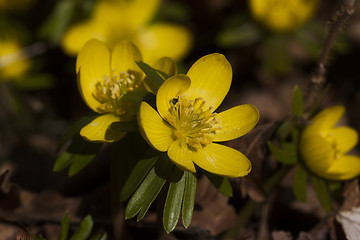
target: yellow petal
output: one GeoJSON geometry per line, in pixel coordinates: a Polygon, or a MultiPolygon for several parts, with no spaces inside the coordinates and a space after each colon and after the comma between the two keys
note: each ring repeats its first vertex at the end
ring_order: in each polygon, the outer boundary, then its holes
{"type": "Polygon", "coordinates": [[[157,107],[157,109],[162,118],[165,118],[168,113],[168,109],[170,108],[170,101],[180,95],[189,88],[190,84],[190,78],[185,75],[178,74],[166,80],[160,87],[157,93],[156,103],[157,107]]]}
{"type": "Polygon", "coordinates": [[[76,67],[76,71],[78,75],[78,84],[79,90],[84,100],[89,107],[94,110],[98,112],[98,108],[101,104],[93,97],[93,93],[97,82],[102,80],[106,75],[109,76],[110,72],[110,53],[106,46],[101,42],[95,39],[90,39],[80,51],[77,58],[76,67]]]}
{"type": "Polygon", "coordinates": [[[174,141],[172,134],[173,130],[159,115],[148,103],[142,101],[140,108],[138,117],[138,121],[141,133],[151,146],[160,151],[167,151],[169,147],[174,141]]]}
{"type": "Polygon", "coordinates": [[[125,0],[119,0],[115,1],[97,1],[94,12],[94,19],[112,27],[117,26],[121,28],[127,27],[125,28],[136,30],[139,26],[143,25],[149,21],[154,15],[159,6],[160,0],[133,0],[129,1],[125,0]]]}
{"type": "Polygon", "coordinates": [[[142,60],[142,56],[138,48],[133,44],[128,41],[124,40],[124,41],[119,42],[114,48],[112,52],[111,61],[111,69],[116,71],[117,72],[124,72],[135,73],[138,75],[141,71],[139,67],[137,66],[136,61],[140,61],[142,60]]]}
{"type": "Polygon", "coordinates": [[[239,137],[247,133],[254,128],[257,123],[259,119],[259,113],[257,109],[253,105],[248,104],[242,105],[234,107],[226,111],[217,114],[217,118],[220,125],[222,129],[221,130],[217,130],[215,135],[213,141],[226,141],[234,139],[239,137]]]}
{"type": "Polygon", "coordinates": [[[323,176],[325,178],[333,180],[348,180],[358,176],[360,173],[360,158],[356,156],[348,155],[344,155],[339,158],[339,159],[335,161],[323,176]]]}
{"type": "MultiPolygon", "coordinates": [[[[173,59],[172,59],[168,57],[163,57],[154,64],[153,68],[162,72],[166,74],[170,77],[175,75],[177,72],[177,68],[176,64],[173,59]]],[[[155,95],[157,94],[158,89],[148,77],[145,77],[144,82],[144,84],[147,90],[155,95]]]]}
{"type": "Polygon", "coordinates": [[[185,56],[189,51],[191,47],[192,43],[192,36],[188,29],[182,26],[174,24],[162,23],[156,23],[143,28],[139,31],[137,36],[134,40],[141,50],[147,62],[154,63],[158,59],[164,56],[170,57],[175,60],[179,60],[185,56]]]}
{"type": "Polygon", "coordinates": [[[187,144],[180,139],[178,139],[169,147],[168,151],[168,155],[171,160],[180,168],[186,171],[192,172],[196,172],[195,167],[192,160],[193,156],[193,152],[192,151],[188,149],[187,144]]]}
{"type": "Polygon", "coordinates": [[[88,20],[90,21],[85,21],[74,25],[69,28],[65,33],[62,39],[62,47],[65,53],[71,56],[75,56],[85,44],[89,40],[93,38],[106,42],[106,38],[105,29],[95,21],[88,20]]]}
{"type": "Polygon", "coordinates": [[[328,142],[325,138],[315,134],[311,135],[307,134],[302,134],[300,144],[300,148],[301,154],[305,163],[310,170],[317,174],[321,176],[331,165],[334,161],[335,153],[330,142],[328,142]]]}
{"type": "Polygon", "coordinates": [[[173,76],[177,73],[177,67],[175,62],[172,58],[168,57],[161,57],[154,65],[154,69],[158,70],[165,73],[170,77],[173,76]]]}
{"type": "Polygon", "coordinates": [[[131,19],[126,19],[131,22],[135,25],[142,25],[146,23],[152,19],[156,13],[160,5],[161,0],[134,0],[130,1],[124,1],[128,6],[129,16],[131,16],[131,19]]]}
{"type": "Polygon", "coordinates": [[[191,79],[191,85],[189,89],[185,95],[189,97],[189,99],[194,99],[197,97],[202,97],[206,101],[205,108],[212,107],[214,111],[221,103],[230,89],[232,78],[232,69],[230,64],[222,54],[216,53],[204,56],[194,63],[186,75],[191,79]]]}
{"type": "Polygon", "coordinates": [[[110,128],[110,125],[115,122],[119,122],[120,120],[119,116],[111,114],[106,114],[98,117],[81,129],[80,134],[86,139],[90,141],[105,142],[113,142],[119,140],[125,136],[126,132],[120,132],[114,129],[110,128]]]}
{"type": "Polygon", "coordinates": [[[308,131],[311,131],[316,132],[329,130],[329,129],[333,128],[340,119],[344,113],[345,109],[343,106],[335,106],[326,109],[317,114],[312,120],[312,125],[308,128],[312,129],[308,131]]]}
{"type": "Polygon", "coordinates": [[[209,172],[219,175],[233,178],[247,175],[251,170],[251,164],[248,158],[240,152],[232,148],[220,144],[212,143],[207,145],[202,149],[192,153],[195,164],[209,172]]]}
{"type": "Polygon", "coordinates": [[[358,133],[353,129],[349,127],[344,126],[342,127],[338,127],[331,130],[330,133],[333,137],[336,143],[336,148],[342,152],[343,153],[345,153],[349,151],[355,147],[358,141],[358,133]]]}

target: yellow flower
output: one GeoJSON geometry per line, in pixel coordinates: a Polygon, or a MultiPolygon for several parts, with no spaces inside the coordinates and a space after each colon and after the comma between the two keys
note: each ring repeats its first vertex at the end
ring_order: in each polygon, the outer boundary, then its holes
{"type": "Polygon", "coordinates": [[[238,151],[229,147],[214,142],[228,141],[239,137],[249,132],[258,122],[259,114],[256,108],[249,104],[237,106],[218,114],[214,112],[221,103],[228,92],[232,81],[232,71],[231,66],[224,56],[220,54],[210,54],[199,59],[190,69],[186,75],[176,75],[168,79],[162,84],[157,93],[156,102],[157,112],[148,103],[142,102],[139,110],[138,121],[140,129],[144,137],[155,149],[167,153],[169,157],[177,166],[186,171],[195,172],[195,164],[209,172],[226,177],[236,177],[243,176],[249,173],[251,169],[251,164],[247,157],[238,151]]]}
{"type": "Polygon", "coordinates": [[[21,50],[21,46],[18,41],[14,38],[4,37],[6,38],[0,38],[0,79],[11,79],[18,78],[22,76],[29,70],[30,66],[30,61],[25,58],[24,54],[21,50]]]}
{"type": "Polygon", "coordinates": [[[250,6],[251,12],[254,18],[260,23],[271,30],[280,32],[284,32],[292,30],[296,28],[304,23],[313,16],[320,0],[310,0],[306,1],[300,0],[250,0],[250,6]]]}
{"type": "Polygon", "coordinates": [[[136,118],[137,111],[142,99],[142,93],[143,89],[141,84],[143,80],[143,74],[134,61],[142,61],[142,55],[136,46],[127,41],[120,42],[115,46],[111,52],[103,43],[95,39],[88,41],[78,54],[76,65],[76,69],[78,76],[78,86],[82,97],[87,105],[94,111],[102,114],[83,128],[80,133],[83,137],[91,141],[101,141],[112,142],[120,139],[127,133],[120,132],[109,126],[115,122],[125,122],[130,121],[136,118]]]}
{"type": "Polygon", "coordinates": [[[111,49],[119,40],[128,40],[137,45],[147,62],[151,63],[163,56],[167,56],[175,60],[182,58],[189,50],[192,40],[191,35],[187,29],[179,25],[162,22],[158,23],[148,24],[156,12],[160,4],[160,0],[98,0],[95,5],[92,17],[88,20],[79,23],[71,27],[65,34],[62,41],[63,49],[70,55],[75,55],[88,39],[92,38],[96,38],[107,43],[111,49]]]}
{"type": "Polygon", "coordinates": [[[360,158],[353,155],[347,154],[358,143],[358,133],[350,127],[344,126],[335,127],[336,123],[339,121],[345,110],[343,106],[335,106],[324,110],[315,116],[312,121],[312,124],[305,128],[302,134],[300,144],[300,150],[304,161],[307,167],[316,174],[324,178],[332,180],[345,180],[353,178],[360,174],[360,158]]]}

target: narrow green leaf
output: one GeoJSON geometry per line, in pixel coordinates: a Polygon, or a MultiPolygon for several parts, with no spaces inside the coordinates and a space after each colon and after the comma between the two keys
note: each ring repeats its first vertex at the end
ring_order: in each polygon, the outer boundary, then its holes
{"type": "Polygon", "coordinates": [[[175,167],[172,175],[170,184],[164,208],[163,217],[163,225],[166,232],[169,233],[174,230],[178,222],[180,215],[181,208],[183,201],[183,197],[185,189],[185,182],[186,176],[183,171],[176,167],[175,167]]]}
{"type": "Polygon", "coordinates": [[[72,164],[69,170],[69,175],[71,176],[77,173],[89,163],[93,160],[97,153],[100,149],[102,145],[101,143],[94,143],[86,141],[79,135],[73,138],[73,142],[66,151],[62,153],[56,161],[54,165],[53,171],[60,171],[72,164]]]}
{"type": "Polygon", "coordinates": [[[139,213],[137,220],[141,220],[146,213],[151,204],[155,199],[159,193],[166,181],[168,177],[171,172],[174,165],[171,162],[166,155],[162,155],[154,166],[147,175],[130,199],[126,207],[125,212],[125,218],[128,219],[133,217],[139,213]]]}
{"type": "Polygon", "coordinates": [[[311,176],[311,181],[318,198],[319,201],[323,208],[329,212],[331,212],[332,211],[331,200],[329,192],[325,181],[315,176],[311,176]]]}
{"type": "Polygon", "coordinates": [[[188,228],[192,220],[193,212],[195,203],[195,199],[197,186],[197,178],[195,173],[185,172],[185,187],[184,198],[182,208],[182,221],[185,228],[188,228]]]}
{"type": "Polygon", "coordinates": [[[54,171],[60,171],[64,169],[69,166],[69,165],[73,163],[74,160],[73,157],[75,155],[66,151],[64,151],[57,159],[54,165],[53,170],[54,171]]]}
{"type": "Polygon", "coordinates": [[[216,175],[206,171],[203,171],[204,173],[212,183],[217,189],[219,192],[225,196],[232,197],[233,191],[232,187],[228,179],[224,177],[216,175]]]}
{"type": "Polygon", "coordinates": [[[139,160],[139,161],[134,168],[127,179],[120,193],[120,201],[124,201],[128,199],[134,192],[137,189],[141,182],[153,167],[157,160],[158,160],[159,156],[155,156],[155,157],[144,159],[139,160]]]}
{"type": "Polygon", "coordinates": [[[301,117],[303,115],[304,111],[304,104],[303,95],[301,89],[297,86],[295,86],[294,93],[293,92],[292,107],[292,113],[297,116],[301,117]]]}
{"type": "Polygon", "coordinates": [[[282,141],[286,139],[290,134],[295,125],[294,121],[290,120],[285,120],[287,121],[282,122],[278,129],[277,128],[276,137],[281,141],[282,141]]]}
{"type": "Polygon", "coordinates": [[[58,144],[57,151],[69,140],[76,134],[79,133],[82,128],[93,120],[98,116],[96,115],[92,116],[86,116],[81,118],[73,123],[66,131],[60,140],[58,144]]]}
{"type": "Polygon", "coordinates": [[[253,43],[257,41],[262,37],[260,29],[258,28],[256,24],[252,24],[252,23],[247,22],[245,23],[239,24],[236,26],[229,27],[221,32],[220,33],[216,39],[217,44],[222,47],[243,47],[248,46],[253,43]]]}
{"type": "Polygon", "coordinates": [[[283,142],[281,148],[279,148],[272,143],[273,142],[268,141],[268,146],[270,150],[276,159],[280,162],[287,164],[294,164],[298,162],[297,155],[296,147],[295,145],[291,143],[283,142]]]}
{"type": "Polygon", "coordinates": [[[300,132],[299,128],[293,128],[291,132],[291,137],[292,141],[296,147],[297,146],[299,145],[300,136],[300,132]]]}
{"type": "Polygon", "coordinates": [[[152,67],[145,63],[141,61],[136,62],[136,63],[146,75],[152,83],[153,86],[157,89],[159,89],[163,82],[164,82],[164,78],[163,78],[159,75],[157,70],[153,69],[152,67]]]}
{"type": "Polygon", "coordinates": [[[305,169],[299,164],[296,169],[295,176],[294,174],[293,191],[295,196],[298,201],[305,202],[306,200],[306,196],[307,178],[307,173],[305,169]]]}
{"type": "Polygon", "coordinates": [[[40,29],[40,34],[43,38],[47,38],[50,42],[52,45],[57,44],[61,41],[63,34],[66,29],[72,18],[72,16],[75,10],[76,4],[77,1],[69,0],[64,0],[58,2],[53,12],[45,23],[40,29]]]}
{"type": "MultiPolygon", "coordinates": [[[[37,234],[39,235],[33,236],[34,240],[46,240],[41,234],[37,234]]],[[[30,239],[31,239],[31,238],[30,237],[30,239]]]]}
{"type": "Polygon", "coordinates": [[[70,214],[67,212],[63,218],[61,224],[61,229],[60,233],[59,240],[67,240],[68,233],[70,224],[70,214]]]}
{"type": "Polygon", "coordinates": [[[91,215],[87,215],[83,220],[80,225],[80,227],[78,231],[74,233],[74,235],[69,239],[72,240],[86,240],[89,236],[91,232],[93,225],[93,223],[91,215]]]}
{"type": "Polygon", "coordinates": [[[97,234],[91,237],[90,240],[106,240],[107,238],[107,233],[100,233],[98,234],[97,234]]]}

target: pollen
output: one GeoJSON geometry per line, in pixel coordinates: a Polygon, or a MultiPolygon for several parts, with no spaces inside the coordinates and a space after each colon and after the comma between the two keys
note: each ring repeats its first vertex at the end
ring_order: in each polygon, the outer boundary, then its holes
{"type": "Polygon", "coordinates": [[[113,69],[111,76],[105,75],[102,80],[101,80],[96,83],[95,88],[93,95],[96,100],[102,104],[98,109],[101,113],[114,113],[118,115],[123,115],[126,111],[123,105],[124,104],[121,100],[124,95],[128,92],[134,91],[138,87],[135,76],[126,72],[122,72],[116,73],[113,69]]]}
{"type": "Polygon", "coordinates": [[[215,135],[216,131],[221,129],[217,118],[217,114],[213,112],[211,107],[207,108],[204,108],[205,102],[200,96],[194,100],[187,100],[185,96],[180,96],[169,101],[170,106],[168,110],[168,114],[165,119],[174,129],[173,135],[176,139],[180,139],[184,141],[189,147],[197,150],[202,148],[206,145],[212,143],[213,137],[215,135]]]}

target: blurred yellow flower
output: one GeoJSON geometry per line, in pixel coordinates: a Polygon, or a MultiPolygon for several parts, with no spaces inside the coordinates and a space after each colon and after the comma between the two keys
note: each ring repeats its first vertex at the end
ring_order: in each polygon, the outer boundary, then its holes
{"type": "Polygon", "coordinates": [[[250,7],[252,15],[257,21],[263,25],[271,30],[279,32],[283,32],[290,31],[296,28],[304,23],[310,18],[314,15],[314,13],[318,6],[319,0],[309,0],[305,1],[301,0],[250,0],[250,7]]]}
{"type": "Polygon", "coordinates": [[[254,106],[247,104],[234,107],[218,114],[214,112],[221,103],[229,91],[232,79],[232,70],[230,64],[222,54],[210,54],[196,61],[185,76],[180,74],[169,78],[162,84],[157,93],[156,102],[157,111],[145,102],[141,103],[138,118],[139,127],[144,137],[155,149],[167,153],[169,157],[177,166],[186,171],[195,172],[195,164],[209,172],[226,177],[237,177],[247,175],[251,170],[251,164],[247,157],[237,150],[214,142],[228,141],[239,137],[249,132],[257,124],[259,117],[258,111],[254,106]]]}
{"type": "Polygon", "coordinates": [[[14,79],[18,78],[22,76],[27,72],[30,67],[30,61],[26,57],[22,51],[22,47],[16,39],[8,37],[3,37],[5,38],[0,38],[0,79],[4,80],[5,79],[14,79]]]}
{"type": "Polygon", "coordinates": [[[335,127],[336,124],[340,119],[344,113],[345,109],[343,106],[335,106],[324,110],[315,116],[312,121],[312,124],[306,127],[302,134],[300,144],[300,150],[304,161],[307,167],[316,174],[326,179],[335,180],[347,180],[355,177],[360,174],[360,158],[356,156],[348,154],[347,153],[354,148],[358,141],[358,133],[350,127],[344,126],[335,127]]]}
{"type": "Polygon", "coordinates": [[[182,58],[188,51],[192,41],[192,37],[189,31],[184,27],[174,24],[162,22],[149,24],[149,22],[153,17],[159,6],[161,0],[98,0],[95,5],[93,14],[90,19],[71,26],[65,34],[62,40],[62,44],[64,51],[70,55],[75,55],[88,39],[92,38],[96,38],[107,43],[110,49],[120,40],[128,40],[137,45],[147,62],[152,63],[161,57],[167,56],[175,60],[182,58]]]}

